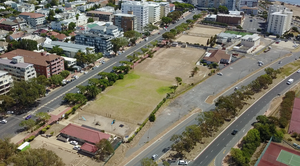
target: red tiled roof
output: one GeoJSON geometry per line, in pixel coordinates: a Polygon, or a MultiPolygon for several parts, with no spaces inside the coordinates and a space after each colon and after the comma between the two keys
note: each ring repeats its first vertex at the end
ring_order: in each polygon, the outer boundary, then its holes
{"type": "Polygon", "coordinates": [[[17,49],[4,54],[0,56],[1,58],[5,58],[6,57],[7,59],[11,59],[16,56],[22,56],[24,57],[24,61],[25,63],[29,63],[41,66],[48,66],[51,61],[57,59],[63,59],[63,58],[57,55],[52,54],[40,53],[35,52],[21,49],[17,49]]]}
{"type": "Polygon", "coordinates": [[[87,151],[93,153],[94,153],[98,150],[96,146],[88,143],[84,143],[80,148],[82,150],[87,151]]]}
{"type": "Polygon", "coordinates": [[[52,32],[48,32],[47,35],[48,36],[53,36],[51,35],[55,36],[59,34],[60,33],[58,33],[54,31],[50,31],[52,32]]]}
{"type": "Polygon", "coordinates": [[[44,15],[42,14],[36,13],[26,12],[22,12],[24,13],[20,13],[19,15],[23,15],[30,16],[30,18],[35,18],[44,17],[44,15]]]}
{"type": "Polygon", "coordinates": [[[169,4],[170,7],[174,7],[176,5],[174,4],[169,4]]]}
{"type": "Polygon", "coordinates": [[[292,132],[300,133],[300,126],[299,128],[300,124],[300,98],[295,98],[294,101],[292,113],[291,118],[289,129],[289,133],[294,133],[292,132]]]}
{"type": "Polygon", "coordinates": [[[24,35],[26,34],[22,31],[20,32],[18,32],[10,35],[10,37],[12,37],[14,39],[22,37],[26,36],[24,35]]]}
{"type": "Polygon", "coordinates": [[[101,140],[104,139],[109,139],[111,135],[94,130],[79,126],[75,125],[70,123],[70,124],[60,131],[60,133],[61,133],[75,137],[86,141],[92,143],[96,144],[97,143],[101,140]]]}
{"type": "Polygon", "coordinates": [[[230,55],[228,54],[226,54],[226,52],[222,50],[212,50],[208,51],[208,52],[212,54],[208,57],[204,57],[203,59],[207,61],[219,63],[221,60],[222,59],[230,60],[228,59],[230,59],[230,55]]]}
{"type": "Polygon", "coordinates": [[[54,36],[59,40],[64,40],[67,36],[64,34],[58,34],[54,36]]]}
{"type": "Polygon", "coordinates": [[[33,32],[36,33],[41,33],[39,34],[43,33],[47,33],[48,31],[44,29],[40,29],[33,32]]]}

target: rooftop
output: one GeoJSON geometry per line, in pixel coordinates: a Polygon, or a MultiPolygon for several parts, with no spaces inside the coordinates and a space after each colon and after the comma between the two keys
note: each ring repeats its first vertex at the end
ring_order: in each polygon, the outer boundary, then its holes
{"type": "Polygon", "coordinates": [[[261,38],[260,37],[258,34],[254,34],[252,35],[246,35],[240,39],[245,40],[251,40],[255,41],[261,38]]]}
{"type": "Polygon", "coordinates": [[[59,48],[63,48],[61,49],[68,51],[72,51],[77,52],[79,50],[86,50],[86,48],[91,48],[91,46],[88,46],[76,44],[63,42],[57,41],[53,41],[50,43],[45,43],[44,42],[43,47],[49,48],[53,48],[55,46],[59,46],[59,48]]]}
{"type": "Polygon", "coordinates": [[[222,33],[218,34],[218,37],[227,38],[235,38],[238,36],[235,34],[233,34],[221,32],[222,33]]]}
{"type": "Polygon", "coordinates": [[[94,145],[88,143],[84,143],[80,148],[82,150],[87,151],[93,153],[95,153],[97,151],[97,147],[94,145]]]}
{"type": "Polygon", "coordinates": [[[23,15],[30,16],[30,18],[35,18],[44,17],[44,15],[42,14],[36,13],[26,12],[22,12],[24,13],[20,13],[19,15],[23,15]]]}
{"type": "Polygon", "coordinates": [[[217,16],[230,17],[238,17],[242,18],[244,16],[239,15],[235,15],[227,14],[217,14],[217,16]]]}
{"type": "Polygon", "coordinates": [[[4,21],[2,22],[1,23],[1,24],[13,26],[16,25],[17,25],[19,24],[12,21],[4,21]]]}
{"type": "Polygon", "coordinates": [[[111,135],[94,130],[80,126],[75,125],[70,123],[70,124],[60,131],[60,133],[61,133],[75,137],[86,141],[92,143],[96,144],[97,143],[101,141],[99,140],[105,139],[109,139],[111,135]]]}
{"type": "Polygon", "coordinates": [[[219,63],[222,60],[220,59],[225,59],[229,60],[230,59],[230,55],[225,52],[227,51],[221,50],[211,50],[207,52],[207,57],[206,55],[203,59],[207,61],[219,63]]]}
{"type": "Polygon", "coordinates": [[[8,72],[0,70],[0,76],[2,76],[8,74],[8,72]]]}
{"type": "Polygon", "coordinates": [[[22,31],[15,33],[10,35],[11,38],[16,39],[22,37],[26,36],[24,35],[26,34],[22,31]]]}
{"type": "Polygon", "coordinates": [[[108,12],[98,11],[94,10],[96,11],[89,11],[86,13],[99,14],[107,15],[111,15],[114,13],[108,12]]]}
{"type": "Polygon", "coordinates": [[[0,64],[4,64],[7,65],[21,68],[25,68],[29,66],[32,66],[32,64],[28,63],[12,63],[12,60],[8,59],[4,59],[1,55],[0,60],[0,64]]]}
{"type": "Polygon", "coordinates": [[[58,59],[62,59],[60,56],[52,54],[46,53],[39,53],[31,51],[29,51],[21,49],[18,49],[11,51],[4,54],[0,56],[0,58],[8,57],[6,58],[11,59],[14,57],[19,55],[24,57],[24,62],[29,63],[36,65],[43,66],[48,66],[51,61],[60,58],[58,59]]]}
{"type": "Polygon", "coordinates": [[[121,16],[130,17],[134,17],[136,16],[132,14],[118,13],[113,15],[116,16],[121,16]]]}

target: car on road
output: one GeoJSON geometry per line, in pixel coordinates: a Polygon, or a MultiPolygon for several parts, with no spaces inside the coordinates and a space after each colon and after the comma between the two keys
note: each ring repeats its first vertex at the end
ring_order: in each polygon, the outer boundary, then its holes
{"type": "Polygon", "coordinates": [[[238,130],[236,129],[234,129],[231,134],[234,135],[236,135],[238,132],[238,130]]]}
{"type": "Polygon", "coordinates": [[[252,22],[252,20],[249,21],[252,22]]]}
{"type": "Polygon", "coordinates": [[[281,61],[280,60],[278,64],[281,64],[283,62],[281,61]]]}
{"type": "Polygon", "coordinates": [[[6,124],[7,122],[8,121],[4,119],[2,120],[1,121],[2,124],[6,124]]]}
{"type": "Polygon", "coordinates": [[[155,160],[158,156],[159,155],[155,154],[154,155],[153,154],[151,158],[153,159],[151,160],[155,160]]]}
{"type": "Polygon", "coordinates": [[[179,160],[178,163],[178,165],[188,165],[188,162],[184,160],[179,160]]]}
{"type": "Polygon", "coordinates": [[[165,148],[161,151],[164,153],[165,153],[171,149],[172,148],[168,147],[166,148],[165,148]]]}
{"type": "Polygon", "coordinates": [[[239,89],[239,87],[235,87],[234,89],[235,91],[239,89]]]}
{"type": "Polygon", "coordinates": [[[296,72],[299,73],[300,73],[300,69],[296,72]]]}
{"type": "Polygon", "coordinates": [[[222,76],[224,75],[220,72],[219,72],[216,74],[222,76]]]}
{"type": "Polygon", "coordinates": [[[78,142],[76,141],[70,141],[70,144],[74,145],[78,145],[78,142]]]}
{"type": "Polygon", "coordinates": [[[29,115],[24,119],[27,120],[31,118],[33,116],[29,115]]]}

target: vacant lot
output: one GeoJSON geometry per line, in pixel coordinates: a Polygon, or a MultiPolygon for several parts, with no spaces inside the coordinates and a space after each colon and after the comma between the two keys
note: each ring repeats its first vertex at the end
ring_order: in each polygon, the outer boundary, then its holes
{"type": "Polygon", "coordinates": [[[224,28],[220,28],[209,26],[201,25],[197,25],[197,26],[193,28],[188,32],[192,33],[203,34],[211,36],[215,36],[213,35],[218,34],[222,32],[223,30],[224,32],[224,28]]]}
{"type": "Polygon", "coordinates": [[[196,44],[199,43],[201,45],[206,45],[207,43],[207,39],[210,39],[206,37],[193,36],[189,35],[183,35],[181,36],[177,39],[174,41],[178,41],[186,43],[187,42],[192,44],[196,44]]]}
{"type": "Polygon", "coordinates": [[[189,84],[201,80],[204,76],[208,74],[208,70],[207,67],[197,66],[200,69],[198,74],[194,77],[190,77],[192,69],[194,68],[197,61],[204,54],[204,50],[193,48],[184,48],[172,47],[157,53],[154,58],[150,59],[146,59],[142,64],[137,66],[135,69],[138,72],[149,73],[153,75],[157,78],[175,83],[175,77],[179,77],[183,79],[183,83],[187,83],[189,84]]]}
{"type": "Polygon", "coordinates": [[[150,75],[146,73],[132,71],[131,73],[125,76],[124,80],[120,80],[116,82],[113,86],[109,88],[104,92],[99,95],[96,100],[84,108],[84,111],[108,117],[126,122],[130,122],[134,124],[142,123],[145,119],[156,106],[165,96],[168,91],[169,91],[168,87],[172,84],[170,81],[161,80],[150,75]]]}

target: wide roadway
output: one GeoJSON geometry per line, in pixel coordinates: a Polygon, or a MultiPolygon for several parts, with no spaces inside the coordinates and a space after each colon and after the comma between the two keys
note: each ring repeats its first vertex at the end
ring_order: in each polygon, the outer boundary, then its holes
{"type": "Polygon", "coordinates": [[[169,26],[167,30],[160,30],[160,34],[155,34],[148,37],[148,41],[142,41],[135,46],[130,48],[120,55],[112,58],[104,64],[100,65],[99,67],[94,70],[89,71],[88,73],[83,75],[76,80],[64,86],[59,88],[52,92],[47,96],[39,99],[39,106],[30,110],[27,114],[19,115],[14,115],[7,118],[8,124],[1,124],[0,131],[0,138],[8,137],[12,137],[17,134],[18,130],[22,129],[19,124],[26,116],[30,114],[34,114],[38,112],[50,112],[54,110],[60,106],[62,102],[63,98],[66,93],[75,93],[79,90],[75,86],[82,85],[87,85],[90,78],[100,78],[96,75],[100,72],[110,72],[114,66],[120,66],[119,61],[127,60],[127,56],[132,54],[133,52],[140,51],[140,49],[146,46],[151,42],[157,40],[162,40],[162,34],[169,31],[170,29],[174,28],[180,24],[185,22],[188,19],[192,19],[193,15],[198,14],[199,10],[194,13],[190,13],[185,19],[181,19],[176,23],[169,26]]]}

